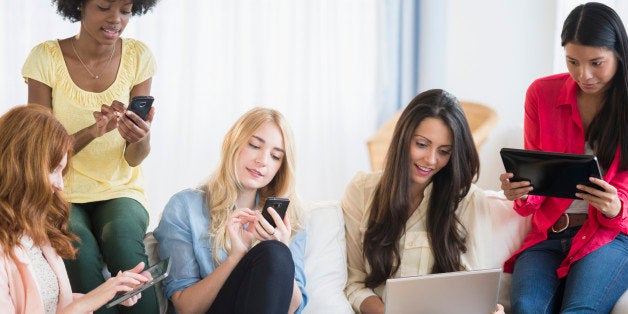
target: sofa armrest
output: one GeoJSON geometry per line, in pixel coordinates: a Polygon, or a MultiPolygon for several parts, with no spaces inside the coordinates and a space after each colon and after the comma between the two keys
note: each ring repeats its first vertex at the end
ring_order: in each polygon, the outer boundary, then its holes
{"type": "MultiPolygon", "coordinates": [[[[148,256],[148,261],[150,265],[154,265],[160,261],[158,251],[158,243],[154,236],[153,237],[153,232],[148,232],[144,238],[145,251],[148,256]]],[[[160,282],[155,285],[156,293],[160,310],[160,314],[170,313],[174,313],[169,307],[169,303],[163,292],[162,287],[162,283],[160,282]]]]}
{"type": "Polygon", "coordinates": [[[612,314],[617,314],[628,313],[628,290],[623,293],[623,294],[617,302],[614,307],[611,313],[612,314]]]}

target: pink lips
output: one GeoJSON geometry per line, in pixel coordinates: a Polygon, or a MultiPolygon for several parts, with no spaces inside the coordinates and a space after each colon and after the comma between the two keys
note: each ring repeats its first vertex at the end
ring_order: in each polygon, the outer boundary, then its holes
{"type": "Polygon", "coordinates": [[[596,86],[596,84],[589,84],[581,83],[580,86],[582,89],[594,89],[596,86]]]}
{"type": "Polygon", "coordinates": [[[263,175],[258,171],[254,169],[246,168],[249,173],[254,177],[256,178],[263,177],[263,175]]]}

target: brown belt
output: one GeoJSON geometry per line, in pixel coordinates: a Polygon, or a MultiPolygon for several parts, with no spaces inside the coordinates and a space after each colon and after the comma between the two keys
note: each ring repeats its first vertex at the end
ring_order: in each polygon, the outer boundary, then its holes
{"type": "Polygon", "coordinates": [[[556,233],[562,232],[566,229],[571,227],[575,227],[583,225],[586,220],[588,215],[583,213],[581,214],[577,214],[563,213],[550,229],[551,232],[556,233]]]}

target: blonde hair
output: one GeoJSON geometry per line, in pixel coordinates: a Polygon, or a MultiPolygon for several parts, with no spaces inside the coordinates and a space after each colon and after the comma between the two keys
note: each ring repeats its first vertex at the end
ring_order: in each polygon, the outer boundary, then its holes
{"type": "Polygon", "coordinates": [[[217,168],[202,187],[205,194],[206,205],[209,210],[211,218],[208,234],[214,241],[214,263],[218,266],[218,250],[223,249],[228,253],[231,247],[226,227],[229,215],[232,210],[241,187],[236,174],[236,164],[239,153],[252,137],[255,131],[264,124],[269,122],[275,124],[280,130],[283,138],[285,154],[281,165],[276,174],[269,184],[258,190],[259,196],[259,204],[263,204],[267,197],[288,197],[291,201],[287,211],[292,227],[292,236],[295,232],[303,229],[302,208],[295,191],[295,154],[294,137],[286,119],[278,110],[257,107],[250,110],[238,119],[225,136],[222,144],[221,159],[217,168]]]}
{"type": "Polygon", "coordinates": [[[59,164],[67,153],[69,164],[72,150],[72,139],[61,124],[54,118],[49,109],[39,105],[17,106],[0,117],[0,244],[5,253],[13,258],[13,248],[19,244],[21,236],[26,235],[33,239],[34,243],[40,246],[49,243],[62,258],[74,258],[76,251],[71,241],[79,239],[67,230],[70,211],[70,206],[60,191],[53,193],[49,175],[59,164]]]}

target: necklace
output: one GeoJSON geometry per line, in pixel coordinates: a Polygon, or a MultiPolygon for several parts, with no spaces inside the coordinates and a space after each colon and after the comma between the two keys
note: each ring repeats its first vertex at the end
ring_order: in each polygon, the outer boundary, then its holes
{"type": "Polygon", "coordinates": [[[93,79],[99,79],[106,69],[111,61],[115,51],[115,42],[114,42],[111,54],[107,62],[103,68],[103,70],[97,75],[93,74],[92,72],[86,64],[82,59],[78,53],[75,47],[74,42],[76,40],[74,36],[71,41],[71,44],[74,52],[77,57],[87,72],[91,75],[93,79]]]}

